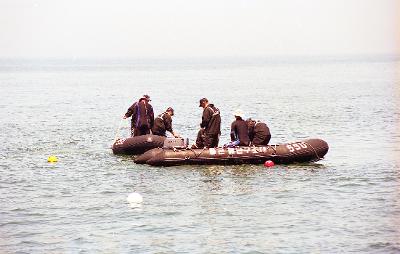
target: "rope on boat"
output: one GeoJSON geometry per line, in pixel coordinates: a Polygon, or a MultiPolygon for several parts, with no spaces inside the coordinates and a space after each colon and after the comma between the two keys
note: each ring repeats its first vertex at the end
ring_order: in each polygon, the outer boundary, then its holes
{"type": "MultiPolygon", "coordinates": [[[[197,153],[191,148],[188,149],[190,150],[194,153],[195,157],[193,158],[197,158],[201,156],[200,155],[208,148],[204,147],[203,148],[199,154],[195,154],[197,153]]],[[[192,157],[188,156],[184,158],[186,159],[186,160],[191,158],[192,157]]]]}
{"type": "Polygon", "coordinates": [[[316,150],[310,143],[306,142],[303,142],[308,145],[312,148],[314,152],[317,157],[318,160],[321,160],[323,158],[320,158],[316,150]]]}
{"type": "Polygon", "coordinates": [[[124,120],[125,119],[121,119],[118,126],[117,131],[116,131],[113,143],[114,144],[117,139],[118,139],[120,130],[121,129],[121,125],[124,120]]]}

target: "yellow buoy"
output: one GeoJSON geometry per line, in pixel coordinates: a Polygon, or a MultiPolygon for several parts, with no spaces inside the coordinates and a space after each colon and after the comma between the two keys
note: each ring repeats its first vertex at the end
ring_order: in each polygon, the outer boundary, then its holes
{"type": "Polygon", "coordinates": [[[58,160],[58,158],[57,157],[52,155],[53,156],[49,156],[48,158],[48,162],[52,162],[51,163],[59,161],[58,160]]]}

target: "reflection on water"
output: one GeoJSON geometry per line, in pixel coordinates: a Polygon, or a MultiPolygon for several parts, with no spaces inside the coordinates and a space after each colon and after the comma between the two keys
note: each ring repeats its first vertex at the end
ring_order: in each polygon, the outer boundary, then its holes
{"type": "Polygon", "coordinates": [[[201,173],[203,173],[201,174],[208,177],[212,177],[220,175],[224,170],[224,167],[218,166],[210,165],[206,167],[204,167],[204,168],[201,173]]]}

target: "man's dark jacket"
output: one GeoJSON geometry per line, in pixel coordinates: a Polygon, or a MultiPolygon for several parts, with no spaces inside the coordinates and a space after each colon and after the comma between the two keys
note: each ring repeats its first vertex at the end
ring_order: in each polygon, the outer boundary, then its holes
{"type": "Polygon", "coordinates": [[[219,109],[214,106],[213,104],[209,104],[203,111],[202,120],[200,127],[205,129],[205,134],[208,135],[217,135],[221,134],[220,128],[221,124],[221,118],[219,109]]]}
{"type": "Polygon", "coordinates": [[[154,121],[154,125],[152,131],[154,135],[166,136],[166,131],[173,132],[172,127],[172,117],[166,112],[165,112],[156,117],[154,121]]]}
{"type": "Polygon", "coordinates": [[[145,128],[150,129],[153,127],[154,123],[154,114],[152,106],[144,99],[142,99],[137,102],[136,102],[131,106],[130,106],[125,114],[125,117],[129,117],[132,116],[131,120],[132,126],[132,127],[139,128],[145,128]]]}
{"type": "Polygon", "coordinates": [[[236,119],[231,125],[231,132],[230,137],[231,135],[231,141],[234,141],[238,140],[240,141],[239,145],[244,146],[248,146],[250,141],[249,139],[248,128],[247,124],[244,120],[240,119],[236,119]]]}
{"type": "Polygon", "coordinates": [[[269,128],[265,123],[260,122],[256,122],[255,125],[249,128],[249,133],[250,141],[251,139],[253,145],[267,145],[269,142],[271,138],[271,136],[269,128]]]}

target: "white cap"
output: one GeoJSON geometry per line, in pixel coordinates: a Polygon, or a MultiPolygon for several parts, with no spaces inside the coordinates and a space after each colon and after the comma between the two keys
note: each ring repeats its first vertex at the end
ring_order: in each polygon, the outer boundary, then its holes
{"type": "Polygon", "coordinates": [[[243,118],[244,114],[242,110],[238,109],[234,112],[234,116],[237,116],[243,118]]]}

